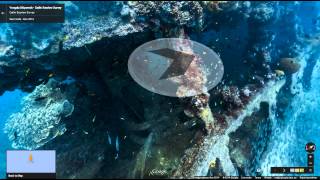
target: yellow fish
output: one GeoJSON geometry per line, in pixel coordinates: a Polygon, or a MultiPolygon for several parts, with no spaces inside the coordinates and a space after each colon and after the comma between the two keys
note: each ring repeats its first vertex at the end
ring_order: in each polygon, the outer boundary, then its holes
{"type": "Polygon", "coordinates": [[[279,76],[284,76],[285,75],[284,71],[280,70],[276,69],[278,70],[275,70],[276,75],[279,76]]]}
{"type": "Polygon", "coordinates": [[[209,165],[211,169],[212,168],[215,168],[216,167],[216,163],[215,160],[212,160],[209,165]]]}

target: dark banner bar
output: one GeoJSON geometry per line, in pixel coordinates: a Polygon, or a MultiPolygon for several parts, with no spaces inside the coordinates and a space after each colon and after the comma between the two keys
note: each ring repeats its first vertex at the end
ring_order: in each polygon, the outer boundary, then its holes
{"type": "Polygon", "coordinates": [[[56,174],[54,173],[7,173],[7,179],[56,179],[56,174]]]}
{"type": "Polygon", "coordinates": [[[64,23],[65,17],[65,9],[64,4],[0,4],[0,23],[64,23]]]}
{"type": "Polygon", "coordinates": [[[7,7],[8,15],[16,15],[17,13],[24,14],[30,14],[42,16],[60,16],[64,15],[61,13],[64,12],[64,4],[7,4],[7,7]]]}

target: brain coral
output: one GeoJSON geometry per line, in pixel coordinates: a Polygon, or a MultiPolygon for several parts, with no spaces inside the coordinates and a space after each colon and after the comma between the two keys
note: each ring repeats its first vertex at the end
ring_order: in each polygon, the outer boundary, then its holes
{"type": "Polygon", "coordinates": [[[61,123],[61,118],[63,118],[71,115],[75,107],[66,99],[64,94],[61,91],[59,87],[59,83],[52,79],[46,84],[42,84],[36,87],[34,91],[24,98],[23,102],[23,107],[21,111],[10,116],[5,125],[4,131],[7,133],[9,138],[12,143],[12,147],[15,148],[32,150],[33,149],[37,149],[56,137],[65,133],[66,129],[65,124],[61,123]]]}

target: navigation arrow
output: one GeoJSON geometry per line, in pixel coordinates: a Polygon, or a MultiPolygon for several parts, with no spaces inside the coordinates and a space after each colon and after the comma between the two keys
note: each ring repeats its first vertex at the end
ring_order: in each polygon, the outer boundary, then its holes
{"type": "Polygon", "coordinates": [[[156,50],[149,51],[149,52],[168,58],[171,60],[172,60],[172,62],[168,68],[161,76],[159,79],[160,80],[166,79],[182,75],[184,75],[191,63],[195,57],[193,54],[191,54],[179,51],[173,50],[168,48],[165,48],[156,50]]]}

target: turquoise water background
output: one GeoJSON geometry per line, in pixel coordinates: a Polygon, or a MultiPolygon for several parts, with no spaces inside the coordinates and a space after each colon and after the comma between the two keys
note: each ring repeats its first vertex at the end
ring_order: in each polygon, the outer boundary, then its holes
{"type": "Polygon", "coordinates": [[[11,149],[11,147],[8,141],[7,135],[3,133],[3,130],[5,122],[9,116],[13,113],[18,112],[21,108],[21,102],[22,98],[27,94],[25,93],[24,93],[19,90],[15,90],[13,91],[9,91],[5,92],[1,97],[0,95],[0,179],[1,179],[5,178],[6,174],[6,150],[11,149]]]}

